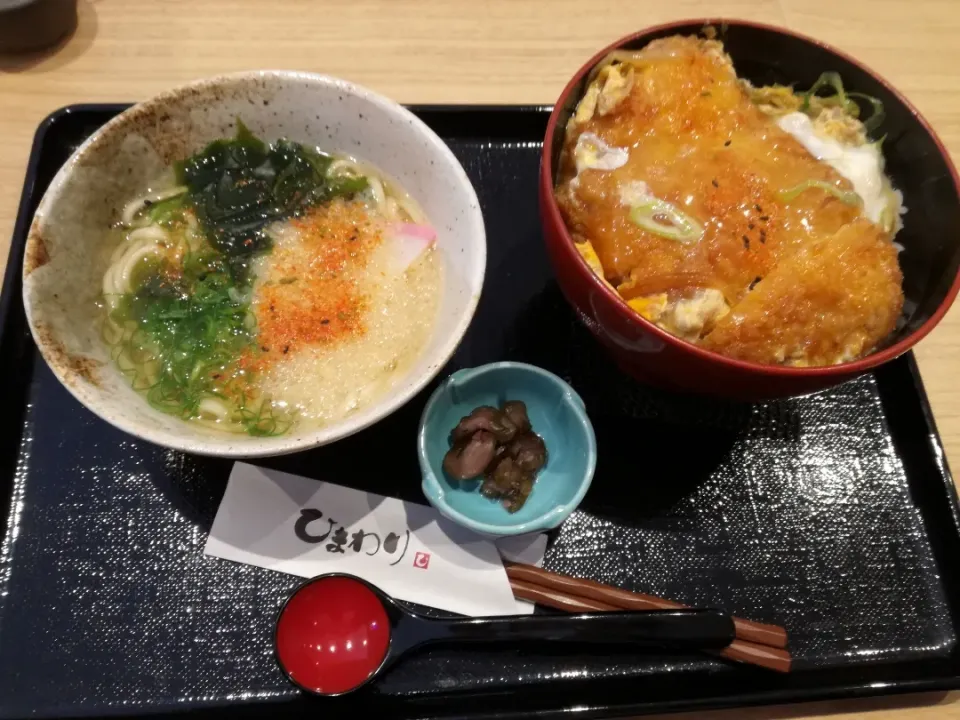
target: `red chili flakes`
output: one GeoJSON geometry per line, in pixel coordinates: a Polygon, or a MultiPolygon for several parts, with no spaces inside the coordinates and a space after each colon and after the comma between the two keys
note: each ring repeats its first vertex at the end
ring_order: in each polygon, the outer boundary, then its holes
{"type": "Polygon", "coordinates": [[[366,299],[357,281],[371,253],[383,241],[379,227],[368,220],[366,208],[360,203],[338,199],[291,222],[300,233],[300,243],[279,243],[273,248],[268,279],[259,287],[256,308],[260,345],[272,349],[262,357],[261,365],[276,355],[287,354],[307,345],[331,343],[366,332],[363,321],[366,299]],[[296,282],[278,282],[294,277],[296,282]]]}

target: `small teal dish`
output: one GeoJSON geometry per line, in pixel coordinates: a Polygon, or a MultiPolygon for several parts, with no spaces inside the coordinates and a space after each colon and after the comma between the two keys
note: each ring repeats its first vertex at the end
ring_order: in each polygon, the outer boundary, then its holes
{"type": "Polygon", "coordinates": [[[418,449],[423,491],[429,501],[445,518],[484,535],[505,536],[545,531],[559,526],[581,502],[592,481],[597,457],[595,434],[580,396],[562,379],[538,367],[514,362],[500,362],[454,372],[432,394],[421,416],[418,440],[418,449]],[[442,469],[442,461],[449,448],[449,434],[461,418],[482,405],[499,407],[508,400],[524,401],[534,431],[542,437],[547,449],[547,463],[539,472],[532,492],[522,508],[512,515],[497,501],[484,497],[479,491],[481,480],[461,482],[448,476],[442,469]]]}

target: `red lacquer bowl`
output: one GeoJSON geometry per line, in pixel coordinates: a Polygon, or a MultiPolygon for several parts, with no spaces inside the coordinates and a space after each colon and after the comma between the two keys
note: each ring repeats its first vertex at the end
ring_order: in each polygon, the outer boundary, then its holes
{"type": "Polygon", "coordinates": [[[747,22],[716,19],[684,21],[650,28],[617,41],[587,61],[564,89],[549,119],[543,150],[539,191],[542,220],[548,252],[561,289],[582,320],[625,371],[641,381],[669,389],[747,400],[801,395],[839,384],[901,355],[931,331],[946,313],[960,288],[960,180],[947,152],[931,127],[898,91],[852,58],[817,41],[777,28],[747,22]],[[602,283],[577,252],[552,195],[565,126],[584,90],[586,76],[612,49],[637,49],[655,39],[676,34],[701,34],[706,27],[715,28],[740,75],[758,85],[777,83],[808,87],[825,71],[839,71],[847,89],[874,96],[884,103],[887,116],[879,132],[887,134],[883,147],[888,175],[903,193],[907,213],[897,241],[907,249],[900,255],[906,301],[903,316],[895,333],[877,351],[855,362],[816,368],[769,366],[730,359],[679,339],[640,317],[612,290],[602,283]]]}

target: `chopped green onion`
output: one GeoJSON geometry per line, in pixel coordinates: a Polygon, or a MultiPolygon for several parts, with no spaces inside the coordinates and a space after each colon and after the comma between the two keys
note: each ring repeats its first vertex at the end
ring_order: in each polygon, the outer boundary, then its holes
{"type": "Polygon", "coordinates": [[[187,189],[184,187],[181,192],[169,196],[161,200],[156,201],[150,204],[147,214],[152,223],[167,224],[179,217],[184,207],[187,189]]]}
{"type": "Polygon", "coordinates": [[[851,92],[846,92],[840,75],[835,72],[824,72],[807,92],[803,93],[803,101],[799,110],[806,113],[810,109],[811,101],[822,88],[830,87],[835,93],[826,97],[820,96],[818,100],[829,105],[840,105],[851,117],[860,118],[860,107],[853,98],[859,98],[867,102],[871,107],[871,115],[863,123],[865,132],[869,133],[877,129],[886,117],[882,101],[872,96],[863,93],[851,92]]]}
{"type": "Polygon", "coordinates": [[[869,133],[876,129],[881,125],[885,118],[885,112],[883,103],[878,99],[866,94],[861,93],[851,92],[846,95],[850,98],[861,98],[870,104],[871,108],[871,114],[869,118],[863,122],[865,132],[869,133]]]}
{"type": "Polygon", "coordinates": [[[804,99],[800,108],[801,112],[807,112],[810,107],[811,99],[817,95],[821,88],[828,87],[834,89],[834,95],[820,98],[824,103],[839,105],[845,109],[848,113],[855,117],[859,116],[859,106],[848,98],[843,85],[841,77],[838,72],[824,72],[807,92],[802,94],[804,99]]]}
{"type": "Polygon", "coordinates": [[[786,202],[792,201],[802,193],[809,189],[820,189],[832,195],[836,198],[849,205],[856,206],[862,205],[862,201],[860,197],[855,191],[843,190],[828,182],[820,180],[807,180],[794,187],[784,190],[778,192],[779,198],[786,202]]]}
{"type": "Polygon", "coordinates": [[[629,214],[630,220],[640,227],[658,236],[684,243],[691,243],[699,241],[703,234],[703,228],[696,220],[682,212],[670,203],[656,198],[651,198],[640,204],[632,207],[629,214]]]}

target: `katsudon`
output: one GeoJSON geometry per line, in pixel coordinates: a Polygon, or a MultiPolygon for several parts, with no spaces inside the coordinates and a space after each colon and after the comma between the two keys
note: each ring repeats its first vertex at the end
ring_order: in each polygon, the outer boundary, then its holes
{"type": "Polygon", "coordinates": [[[738,78],[731,60],[718,40],[676,36],[655,40],[639,51],[615,51],[595,68],[567,126],[555,194],[562,216],[580,253],[594,271],[641,316],[674,335],[728,357],[770,365],[823,366],[852,361],[874,350],[894,329],[903,307],[902,278],[894,236],[901,227],[902,197],[885,175],[881,144],[869,138],[882,118],[882,107],[873,99],[846,92],[838,75],[826,73],[804,93],[787,86],[756,87],[738,78]],[[871,116],[862,118],[861,107],[871,107],[871,116]]]}

